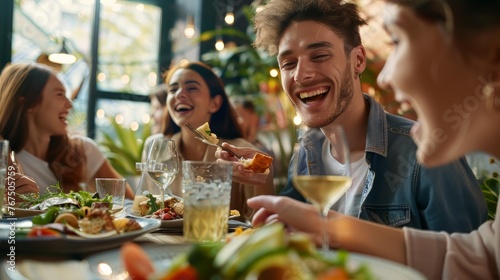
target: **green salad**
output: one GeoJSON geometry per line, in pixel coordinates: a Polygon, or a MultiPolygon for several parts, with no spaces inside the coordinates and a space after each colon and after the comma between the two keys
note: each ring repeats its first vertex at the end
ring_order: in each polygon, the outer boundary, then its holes
{"type": "Polygon", "coordinates": [[[206,243],[194,245],[190,251],[176,258],[168,271],[154,277],[160,279],[374,279],[367,265],[360,265],[354,268],[348,268],[347,263],[349,256],[348,252],[342,251],[331,252],[331,255],[326,256],[320,253],[311,241],[308,235],[297,233],[292,234],[287,233],[283,225],[279,223],[273,223],[247,233],[243,232],[235,236],[227,243],[206,243]]]}
{"type": "Polygon", "coordinates": [[[69,193],[64,193],[59,184],[50,186],[43,194],[28,193],[30,194],[20,194],[19,197],[24,200],[19,204],[19,208],[26,209],[32,209],[47,210],[43,213],[32,218],[34,224],[42,225],[54,222],[55,219],[59,214],[68,212],[73,213],[76,217],[80,217],[84,216],[85,208],[90,208],[93,203],[108,203],[110,210],[112,206],[112,197],[110,194],[100,199],[97,193],[92,193],[81,190],[76,192],[71,190],[69,193]]]}

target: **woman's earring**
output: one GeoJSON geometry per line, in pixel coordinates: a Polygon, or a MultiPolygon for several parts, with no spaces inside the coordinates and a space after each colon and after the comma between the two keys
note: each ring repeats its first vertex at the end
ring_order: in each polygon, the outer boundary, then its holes
{"type": "Polygon", "coordinates": [[[490,82],[489,82],[484,85],[482,89],[482,93],[485,98],[486,106],[487,109],[491,110],[500,111],[500,98],[499,93],[495,94],[495,86],[490,82]]]}

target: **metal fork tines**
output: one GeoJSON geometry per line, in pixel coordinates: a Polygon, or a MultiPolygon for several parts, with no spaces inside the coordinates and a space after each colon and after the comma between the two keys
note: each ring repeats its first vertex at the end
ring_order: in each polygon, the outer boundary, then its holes
{"type": "Polygon", "coordinates": [[[195,138],[201,141],[206,144],[219,147],[225,151],[229,153],[240,160],[241,157],[232,151],[222,146],[221,144],[217,143],[217,144],[210,142],[210,140],[204,135],[197,130],[189,123],[185,123],[185,125],[194,135],[195,133],[195,138]]]}

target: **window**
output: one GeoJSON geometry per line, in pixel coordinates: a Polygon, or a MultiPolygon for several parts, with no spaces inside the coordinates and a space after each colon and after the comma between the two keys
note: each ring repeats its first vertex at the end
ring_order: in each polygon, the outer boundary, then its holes
{"type": "Polygon", "coordinates": [[[110,125],[107,116],[121,115],[123,120],[122,124],[140,130],[142,125],[149,120],[149,94],[157,85],[161,78],[161,71],[167,68],[171,56],[168,42],[169,38],[161,38],[162,31],[169,28],[170,20],[174,23],[175,17],[164,17],[171,12],[169,1],[139,0],[134,1],[104,0],[14,0],[12,44],[12,62],[25,62],[36,61],[58,67],[60,71],[60,76],[68,89],[67,96],[75,98],[69,128],[71,132],[86,134],[99,140],[101,131],[110,131],[110,125]],[[48,54],[61,50],[63,43],[67,51],[78,58],[74,64],[62,65],[52,64],[47,58],[48,54]],[[169,20],[162,21],[163,17],[169,20]],[[96,20],[95,13],[99,15],[96,20]]]}

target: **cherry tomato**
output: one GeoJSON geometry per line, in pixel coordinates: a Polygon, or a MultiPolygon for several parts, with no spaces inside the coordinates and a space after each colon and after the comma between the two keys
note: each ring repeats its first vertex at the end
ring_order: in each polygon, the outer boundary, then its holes
{"type": "Polygon", "coordinates": [[[54,237],[58,237],[62,236],[61,233],[55,230],[49,228],[41,227],[33,227],[29,233],[27,235],[28,238],[45,237],[50,237],[50,236],[54,237]]]}
{"type": "Polygon", "coordinates": [[[345,269],[341,268],[333,268],[329,269],[324,272],[317,277],[317,280],[348,280],[349,278],[349,276],[345,269]]]}
{"type": "Polygon", "coordinates": [[[160,279],[163,280],[197,280],[199,279],[198,274],[196,270],[193,266],[187,265],[189,266],[182,267],[174,271],[162,278],[160,279]]]}
{"type": "Polygon", "coordinates": [[[132,242],[128,242],[123,245],[121,249],[121,255],[124,266],[128,273],[130,278],[136,280],[146,280],[150,274],[154,272],[154,268],[150,259],[144,250],[138,245],[132,242]]]}
{"type": "Polygon", "coordinates": [[[161,219],[164,220],[169,220],[173,219],[172,215],[169,213],[165,213],[163,214],[161,219]]]}

